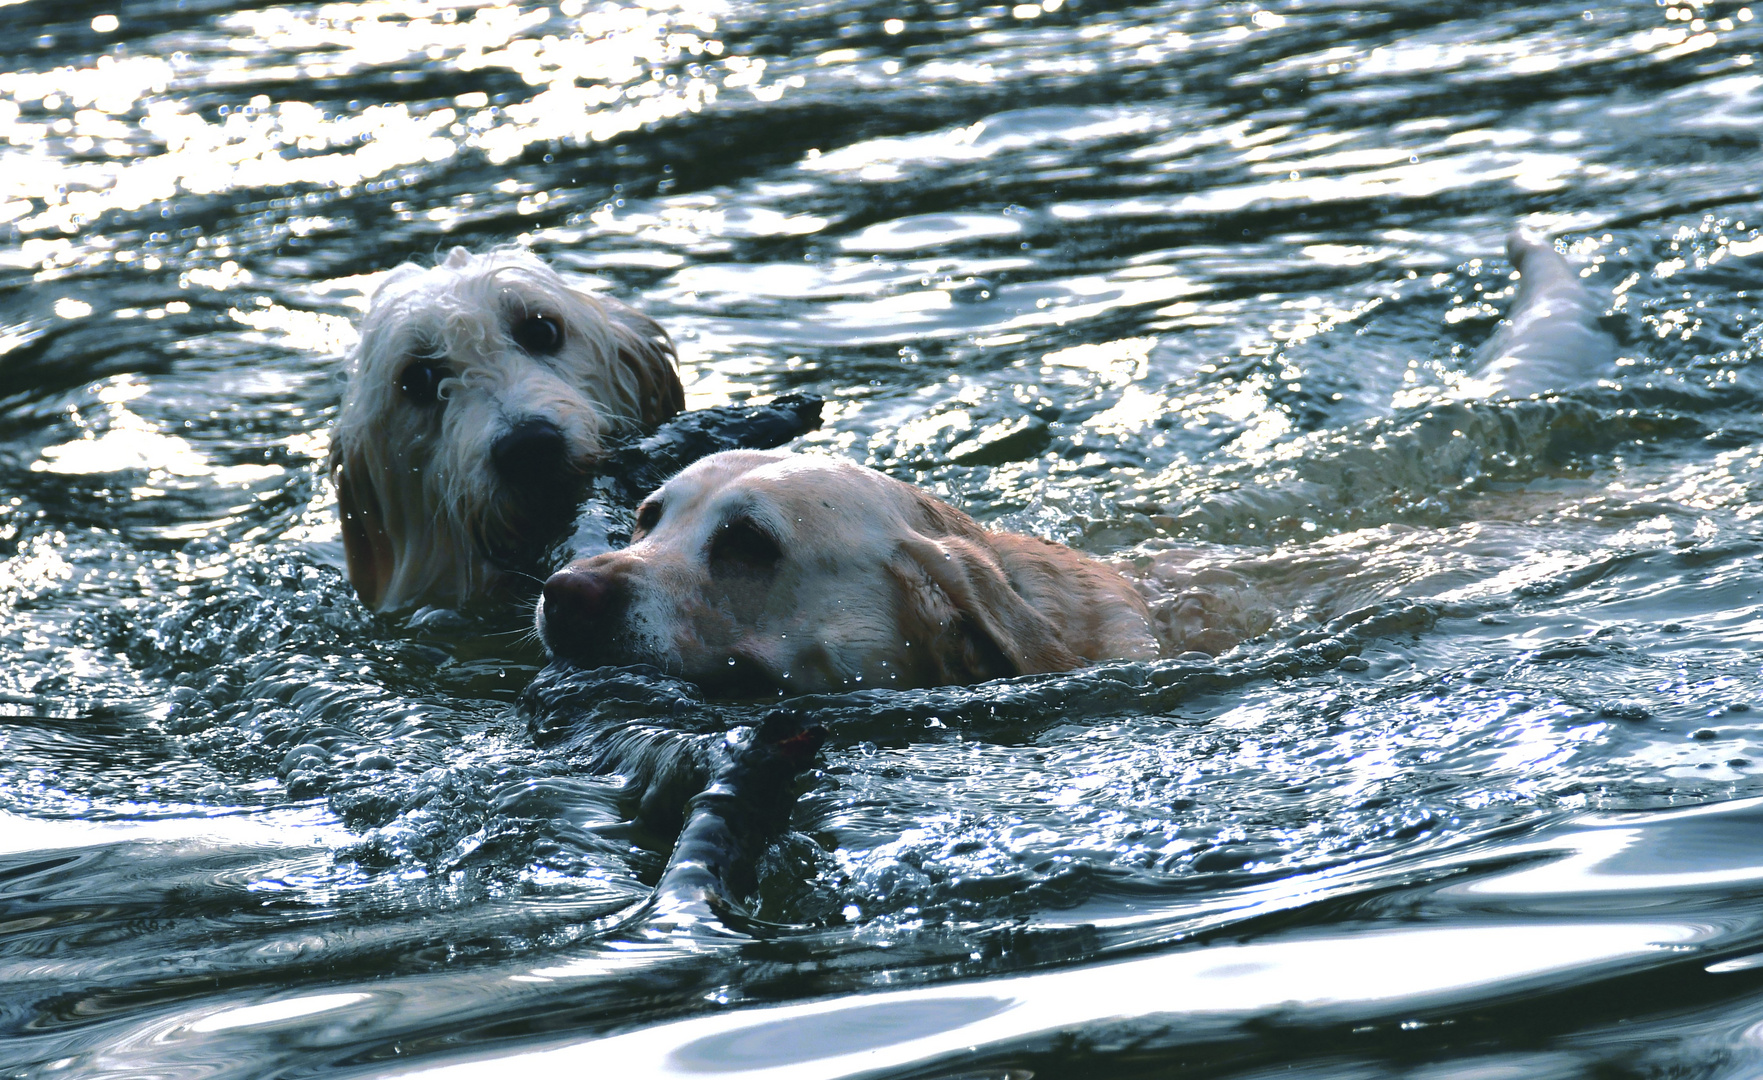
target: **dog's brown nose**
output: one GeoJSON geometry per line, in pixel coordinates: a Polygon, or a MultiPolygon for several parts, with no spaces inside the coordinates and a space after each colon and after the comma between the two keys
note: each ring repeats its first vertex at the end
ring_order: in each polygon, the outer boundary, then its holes
{"type": "Polygon", "coordinates": [[[491,450],[492,464],[505,481],[517,486],[532,486],[554,481],[564,473],[567,462],[567,445],[563,434],[555,424],[542,418],[529,417],[516,423],[493,443],[491,450]]]}
{"type": "Polygon", "coordinates": [[[553,608],[566,608],[573,612],[591,615],[603,606],[609,583],[606,575],[588,567],[569,566],[550,575],[544,586],[544,598],[548,613],[553,608]]]}
{"type": "Polygon", "coordinates": [[[554,652],[575,652],[588,643],[590,638],[603,635],[608,629],[603,623],[610,607],[609,598],[613,588],[610,576],[602,571],[580,564],[573,564],[550,575],[543,587],[542,605],[545,640],[554,652]]]}

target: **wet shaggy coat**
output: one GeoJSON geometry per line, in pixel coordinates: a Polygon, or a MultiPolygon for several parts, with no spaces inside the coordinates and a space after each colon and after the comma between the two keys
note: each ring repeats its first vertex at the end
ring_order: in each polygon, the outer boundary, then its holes
{"type": "Polygon", "coordinates": [[[659,325],[615,301],[575,290],[535,255],[505,247],[477,255],[456,247],[432,269],[406,263],[392,271],[374,295],[348,368],[349,383],[331,437],[329,468],[338,493],[349,576],[365,604],[382,611],[428,604],[455,606],[485,595],[501,583],[504,565],[533,555],[572,514],[584,474],[605,451],[607,439],[668,419],[684,406],[673,345],[659,325]],[[514,459],[497,451],[519,430],[543,432],[541,452],[514,459]]]}

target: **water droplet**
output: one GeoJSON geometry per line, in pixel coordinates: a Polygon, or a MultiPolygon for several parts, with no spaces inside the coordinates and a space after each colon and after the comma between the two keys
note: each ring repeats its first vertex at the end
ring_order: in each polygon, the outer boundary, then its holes
{"type": "Polygon", "coordinates": [[[993,285],[984,278],[972,277],[950,290],[950,297],[954,302],[969,304],[983,303],[992,299],[995,293],[993,285]]]}

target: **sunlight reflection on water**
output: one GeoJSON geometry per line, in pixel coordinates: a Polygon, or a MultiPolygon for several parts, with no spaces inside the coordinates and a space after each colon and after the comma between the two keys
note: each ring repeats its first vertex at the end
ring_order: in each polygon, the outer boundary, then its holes
{"type": "Polygon", "coordinates": [[[1748,803],[1763,785],[1757,515],[1763,511],[1756,146],[1763,22],[1736,3],[1506,6],[1149,3],[425,3],[56,5],[0,2],[13,42],[0,79],[0,636],[0,1070],[239,1077],[365,1069],[582,1032],[657,1068],[907,1064],[991,1040],[996,1076],[1163,1067],[1191,1032],[1217,1067],[1400,1071],[1548,1042],[1585,1068],[1695,1072],[1754,1065],[1751,965],[1760,938],[1748,803]],[[1209,604],[1241,607],[1251,642],[1218,666],[1125,667],[849,709],[748,903],[753,937],[608,931],[656,875],[670,839],[635,828],[626,784],[535,740],[509,707],[539,662],[519,641],[526,627],[429,611],[405,621],[367,614],[349,592],[324,454],[354,322],[388,268],[453,246],[516,243],[656,317],[676,336],[693,407],[805,390],[828,398],[826,427],[805,441],[929,488],[983,518],[1120,559],[1175,625],[1209,604]],[[1499,244],[1515,222],[1559,230],[1623,342],[1616,368],[1564,395],[1476,402],[1465,366],[1511,304],[1516,282],[1499,244]],[[1280,1028],[1266,1019],[1307,993],[1315,1016],[1358,1018],[1280,1028]],[[1329,628],[1367,613],[1384,628],[1347,640],[1329,628]]]}

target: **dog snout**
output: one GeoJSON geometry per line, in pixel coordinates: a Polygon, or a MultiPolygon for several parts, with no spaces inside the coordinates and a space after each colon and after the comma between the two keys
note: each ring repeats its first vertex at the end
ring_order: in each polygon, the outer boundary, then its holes
{"type": "Polygon", "coordinates": [[[611,583],[608,575],[592,568],[571,566],[553,573],[546,581],[543,590],[547,621],[560,617],[583,619],[591,619],[600,614],[605,607],[611,583]]]}
{"type": "Polygon", "coordinates": [[[603,650],[624,605],[624,589],[609,572],[578,562],[555,572],[545,582],[541,601],[544,640],[553,653],[575,657],[595,654],[603,650]]]}
{"type": "Polygon", "coordinates": [[[495,471],[509,484],[524,488],[544,485],[562,478],[568,470],[568,448],[564,435],[557,425],[543,418],[529,417],[517,422],[492,444],[491,455],[495,471]]]}

